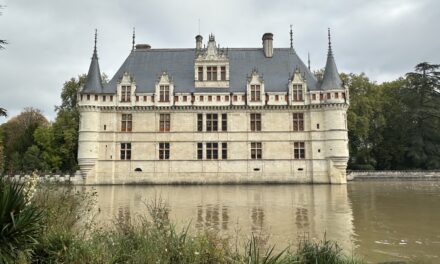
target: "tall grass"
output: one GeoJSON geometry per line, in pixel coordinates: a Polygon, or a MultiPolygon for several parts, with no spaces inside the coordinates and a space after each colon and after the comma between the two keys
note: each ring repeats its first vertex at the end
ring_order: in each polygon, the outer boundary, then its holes
{"type": "MultiPolygon", "coordinates": [[[[96,193],[83,191],[67,186],[63,187],[45,184],[39,187],[37,192],[33,198],[32,206],[41,210],[40,218],[37,222],[41,228],[40,232],[35,234],[35,241],[29,254],[23,254],[22,263],[174,263],[244,263],[248,264],[273,263],[362,263],[359,260],[345,256],[335,242],[325,240],[316,243],[304,238],[297,249],[289,248],[275,253],[274,247],[267,247],[261,244],[258,237],[253,236],[242,246],[234,244],[232,239],[225,238],[211,231],[202,231],[194,234],[189,232],[190,224],[185,228],[178,230],[170,220],[169,215],[170,211],[165,202],[159,199],[149,202],[146,206],[147,215],[133,217],[127,212],[122,212],[115,218],[114,223],[110,228],[100,228],[96,226],[93,217],[93,210],[96,193]]],[[[19,254],[23,249],[18,247],[13,250],[19,254]]],[[[11,259],[7,259],[4,263],[10,263],[11,259]]],[[[2,257],[5,251],[1,251],[2,257]]]]}

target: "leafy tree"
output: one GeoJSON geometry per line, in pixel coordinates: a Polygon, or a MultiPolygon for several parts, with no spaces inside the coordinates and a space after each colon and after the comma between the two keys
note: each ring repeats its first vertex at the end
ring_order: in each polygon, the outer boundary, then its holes
{"type": "Polygon", "coordinates": [[[7,110],[3,108],[0,107],[0,116],[2,116],[6,117],[7,115],[7,110]]]}
{"type": "Polygon", "coordinates": [[[410,134],[410,141],[408,145],[407,157],[409,160],[411,167],[415,168],[428,169],[440,168],[440,88],[440,65],[424,63],[417,64],[414,72],[411,72],[406,75],[407,83],[402,89],[402,99],[406,107],[403,114],[405,115],[408,121],[407,123],[410,134]]]}

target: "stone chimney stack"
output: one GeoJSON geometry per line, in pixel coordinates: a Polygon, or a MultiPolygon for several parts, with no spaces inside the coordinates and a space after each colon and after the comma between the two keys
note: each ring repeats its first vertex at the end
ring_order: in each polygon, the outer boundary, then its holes
{"type": "Polygon", "coordinates": [[[201,50],[202,48],[203,37],[200,35],[198,35],[195,37],[196,41],[196,50],[201,50]]]}
{"type": "Polygon", "coordinates": [[[273,34],[271,33],[265,33],[262,38],[263,44],[263,48],[265,57],[270,58],[273,56],[273,34]]]}

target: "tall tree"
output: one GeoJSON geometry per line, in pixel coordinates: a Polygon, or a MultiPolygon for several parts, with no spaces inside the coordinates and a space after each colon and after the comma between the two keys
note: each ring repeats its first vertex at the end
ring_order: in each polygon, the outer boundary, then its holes
{"type": "Polygon", "coordinates": [[[406,77],[407,83],[402,90],[403,101],[407,107],[404,114],[408,120],[408,125],[410,133],[410,140],[407,155],[413,168],[429,169],[440,168],[440,88],[440,65],[424,62],[416,65],[414,72],[407,73],[406,77]]]}

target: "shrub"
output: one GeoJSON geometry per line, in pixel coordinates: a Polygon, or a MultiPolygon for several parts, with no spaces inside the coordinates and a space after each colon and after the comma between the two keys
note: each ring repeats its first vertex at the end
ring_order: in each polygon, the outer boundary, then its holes
{"type": "Polygon", "coordinates": [[[23,254],[28,258],[33,251],[34,247],[38,244],[38,239],[41,233],[42,212],[28,200],[30,191],[25,189],[25,185],[12,181],[0,176],[0,263],[12,263],[23,254]]]}

